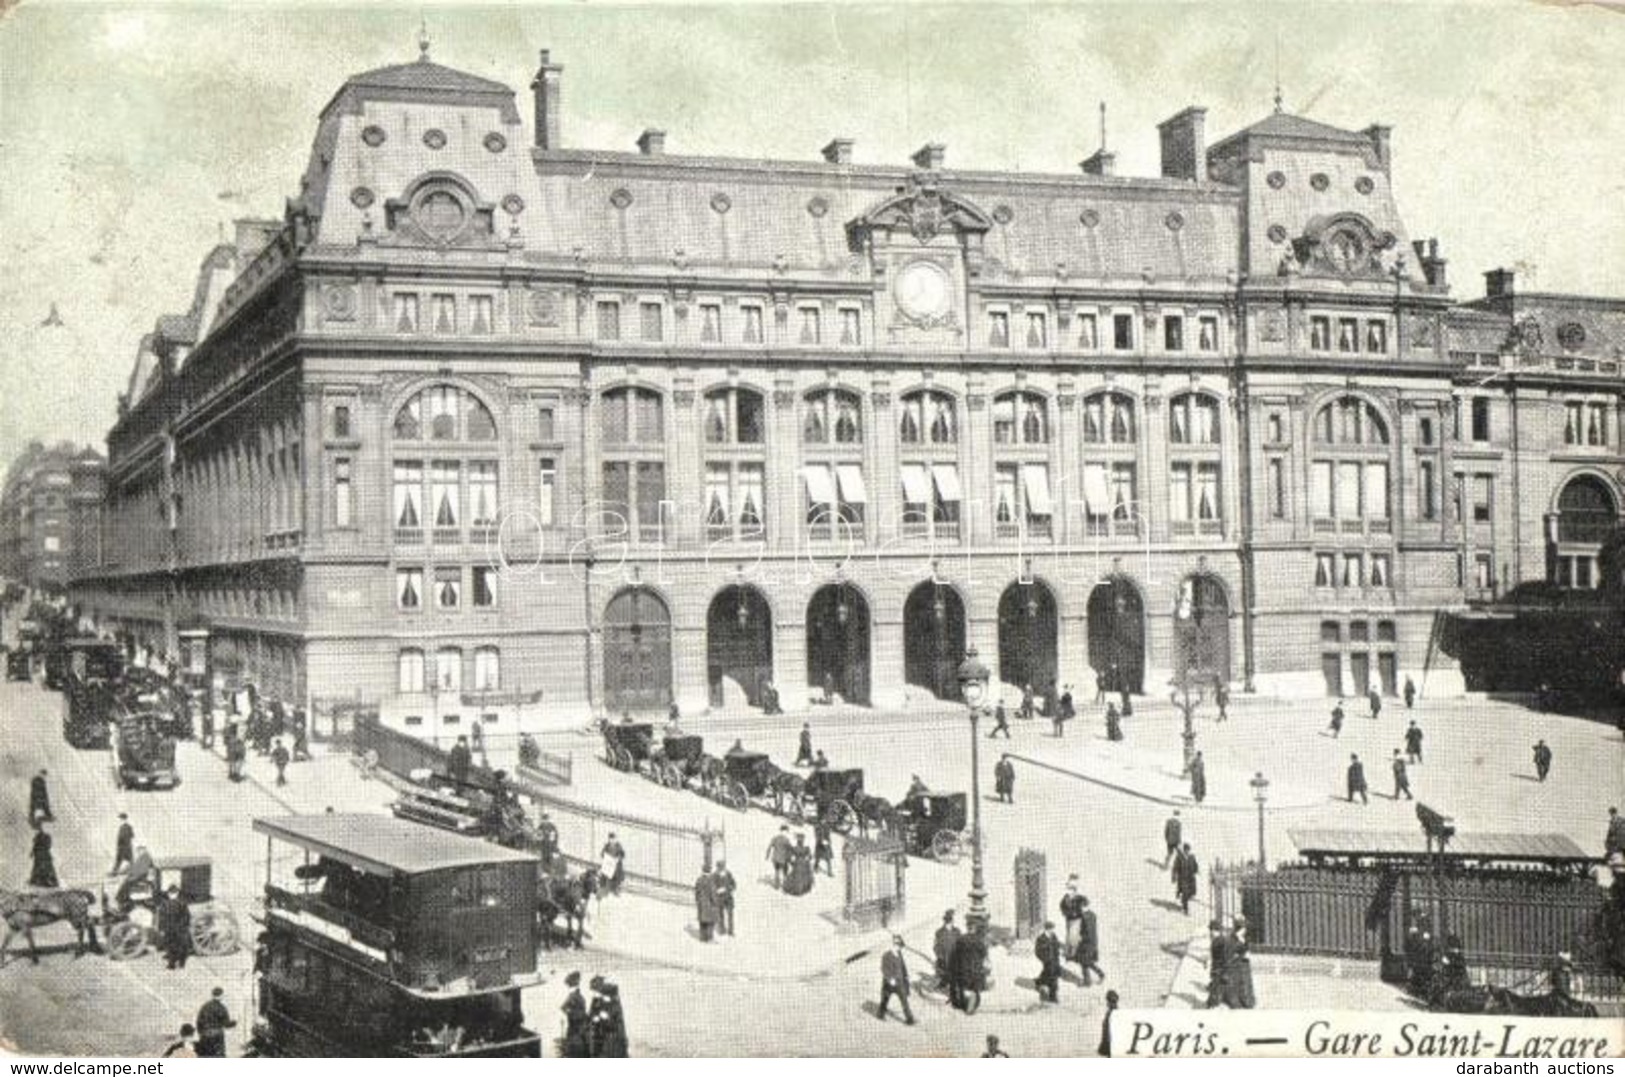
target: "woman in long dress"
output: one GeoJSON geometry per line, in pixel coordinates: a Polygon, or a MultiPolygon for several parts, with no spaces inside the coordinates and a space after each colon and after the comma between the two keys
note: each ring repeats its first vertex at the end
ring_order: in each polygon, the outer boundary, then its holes
{"type": "Polygon", "coordinates": [[[619,842],[615,833],[611,832],[601,853],[600,872],[606,891],[611,894],[619,894],[624,877],[624,868],[625,850],[619,842]]]}
{"type": "Polygon", "coordinates": [[[812,851],[806,846],[804,835],[797,834],[797,844],[791,849],[791,860],[788,877],[785,883],[784,892],[792,896],[801,896],[811,891],[813,884],[812,851]]]}
{"type": "Polygon", "coordinates": [[[56,889],[60,885],[55,866],[52,848],[53,840],[42,824],[37,831],[33,840],[31,852],[32,862],[29,885],[44,889],[56,889]]]}

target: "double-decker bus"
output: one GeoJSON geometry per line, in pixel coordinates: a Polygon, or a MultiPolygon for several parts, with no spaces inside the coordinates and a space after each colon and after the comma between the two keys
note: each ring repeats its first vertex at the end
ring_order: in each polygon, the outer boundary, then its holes
{"type": "Polygon", "coordinates": [[[541,1057],[541,1038],[524,1025],[520,990],[539,983],[536,902],[540,862],[537,857],[387,816],[327,813],[255,820],[254,830],[267,836],[266,953],[257,963],[258,1011],[253,1035],[258,1053],[294,1057],[541,1057]]]}

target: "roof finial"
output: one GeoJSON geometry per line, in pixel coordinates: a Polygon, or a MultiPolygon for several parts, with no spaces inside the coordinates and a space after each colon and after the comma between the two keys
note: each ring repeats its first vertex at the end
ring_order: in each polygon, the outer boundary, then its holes
{"type": "Polygon", "coordinates": [[[1280,68],[1280,36],[1277,30],[1275,41],[1275,77],[1274,110],[1277,114],[1284,112],[1280,68]]]}
{"type": "Polygon", "coordinates": [[[431,43],[427,27],[426,16],[422,16],[420,23],[420,32],[418,42],[420,53],[419,62],[426,62],[430,61],[430,51],[431,43]]]}
{"type": "Polygon", "coordinates": [[[1107,103],[1102,100],[1099,104],[1100,126],[1100,150],[1103,154],[1107,148],[1107,103]]]}

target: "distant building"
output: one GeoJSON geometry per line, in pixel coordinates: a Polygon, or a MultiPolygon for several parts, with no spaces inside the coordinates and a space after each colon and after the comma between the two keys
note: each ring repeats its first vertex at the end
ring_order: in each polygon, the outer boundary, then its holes
{"type": "Polygon", "coordinates": [[[94,449],[80,449],[67,441],[50,447],[35,441],[10,465],[0,496],[0,575],[39,591],[61,594],[80,565],[99,563],[99,523],[106,462],[94,449]]]}
{"type": "Polygon", "coordinates": [[[957,691],[953,673],[968,644],[978,646],[1009,695],[1110,682],[1157,694],[1183,675],[1287,694],[1394,693],[1409,674],[1432,693],[1462,689],[1444,621],[1524,579],[1596,587],[1592,534],[1619,513],[1625,304],[1514,294],[1505,276],[1482,303],[1455,304],[1437,243],[1410,239],[1390,184],[1390,130],[1349,131],[1279,112],[1208,146],[1203,109],[1185,109],[1161,125],[1161,176],[1119,177],[1104,147],[1068,176],[958,170],[935,142],[899,164],[860,164],[852,141],[836,138],[810,161],[679,156],[651,129],[630,153],[565,147],[559,68],[544,51],[535,79],[531,140],[510,87],[422,60],[351,77],[322,111],[305,176],[282,221],[247,221],[207,258],[188,314],[161,319],[144,342],[110,442],[108,543],[78,593],[95,616],[173,652],[177,626],[207,626],[215,672],[293,698],[376,702],[388,721],[427,732],[494,715],[573,723],[590,711],[755,705],[770,680],[791,704],[827,686],[847,700],[884,706],[957,691]]]}

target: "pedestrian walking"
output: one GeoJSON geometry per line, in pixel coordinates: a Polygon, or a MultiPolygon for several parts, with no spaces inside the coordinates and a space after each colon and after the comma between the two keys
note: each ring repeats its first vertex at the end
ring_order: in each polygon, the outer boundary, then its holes
{"type": "Polygon", "coordinates": [[[1035,713],[1035,697],[1032,685],[1029,683],[1023,686],[1022,697],[1018,713],[1023,720],[1031,720],[1035,713]]]}
{"type": "Polygon", "coordinates": [[[290,755],[280,738],[275,740],[271,756],[277,774],[276,783],[279,787],[287,785],[286,769],[290,761],[290,755]]]}
{"type": "Polygon", "coordinates": [[[1067,722],[1071,720],[1077,715],[1076,707],[1071,685],[1067,684],[1064,688],[1058,702],[1058,711],[1067,722]]]}
{"type": "Polygon", "coordinates": [[[1102,1021],[1101,1037],[1096,1052],[1102,1057],[1112,1057],[1112,1052],[1110,1031],[1112,1015],[1119,1005],[1119,994],[1114,990],[1109,990],[1105,995],[1106,1008],[1102,1021]]]}
{"type": "Polygon", "coordinates": [[[203,1004],[198,1013],[196,1021],[198,1036],[198,1057],[226,1057],[226,1030],[236,1026],[236,1021],[232,1019],[223,1001],[224,990],[216,985],[212,990],[210,999],[203,1004]]]}
{"type": "Polygon", "coordinates": [[[1423,757],[1423,747],[1424,733],[1413,718],[1409,724],[1404,734],[1405,750],[1408,762],[1412,764],[1421,764],[1423,757]]]}
{"type": "Polygon", "coordinates": [[[1238,914],[1233,920],[1229,973],[1226,978],[1231,993],[1227,1003],[1237,1009],[1251,1009],[1256,1007],[1256,998],[1252,969],[1250,961],[1245,918],[1238,914]]]}
{"type": "Polygon", "coordinates": [[[1057,738],[1064,738],[1065,726],[1066,722],[1073,716],[1069,713],[1071,705],[1070,693],[1063,698],[1062,703],[1055,708],[1052,718],[1052,733],[1057,738]]]}
{"type": "Polygon", "coordinates": [[[1608,820],[1605,837],[1605,854],[1609,857],[1625,852],[1625,817],[1621,817],[1617,807],[1611,806],[1608,810],[1608,820]]]}
{"type": "Polygon", "coordinates": [[[115,839],[115,858],[109,875],[118,875],[120,871],[128,868],[133,861],[134,851],[134,831],[126,813],[121,812],[117,815],[120,822],[115,839]]]}
{"type": "Polygon", "coordinates": [[[1223,722],[1228,720],[1227,709],[1230,699],[1229,687],[1222,682],[1216,685],[1214,698],[1217,709],[1216,722],[1223,722]]]}
{"type": "Polygon", "coordinates": [[[1011,735],[1008,723],[1006,710],[1002,698],[997,703],[993,711],[994,727],[987,736],[991,740],[1002,732],[1007,740],[1011,735]]]}
{"type": "Polygon", "coordinates": [[[1415,684],[1411,677],[1407,676],[1404,683],[1403,690],[1403,697],[1406,709],[1408,710],[1413,708],[1415,699],[1417,695],[1417,689],[1415,684]]]}
{"type": "Polygon", "coordinates": [[[996,795],[1000,801],[1013,805],[1013,792],[1015,780],[1015,769],[1008,753],[1001,757],[994,770],[996,795]]]}
{"type": "Polygon", "coordinates": [[[60,884],[54,860],[52,835],[46,830],[45,821],[36,822],[36,832],[32,840],[31,851],[31,869],[28,882],[30,886],[42,889],[57,889],[60,884]]]}
{"type": "Polygon", "coordinates": [[[959,993],[954,981],[952,965],[954,952],[962,933],[955,923],[955,911],[950,909],[944,913],[942,922],[933,936],[933,954],[938,987],[948,992],[951,1004],[959,1009],[959,993]]]}
{"type": "Polygon", "coordinates": [[[714,878],[710,872],[702,869],[698,876],[694,885],[694,894],[697,920],[700,942],[711,942],[718,918],[718,901],[714,878]]]}
{"type": "Polygon", "coordinates": [[[826,820],[820,820],[814,824],[813,870],[816,872],[822,864],[829,877],[834,877],[833,862],[834,858],[831,826],[826,820]]]}
{"type": "Polygon", "coordinates": [[[812,860],[812,851],[805,845],[805,834],[798,832],[791,850],[791,860],[783,888],[784,892],[792,896],[802,896],[810,892],[814,884],[814,874],[812,860]]]}
{"type": "Polygon", "coordinates": [[[1191,795],[1196,804],[1200,804],[1204,801],[1207,791],[1207,784],[1205,772],[1205,761],[1202,751],[1197,751],[1191,761],[1190,766],[1190,779],[1191,795]]]}
{"type": "Polygon", "coordinates": [[[1182,845],[1180,851],[1176,856],[1172,868],[1172,877],[1175,887],[1176,897],[1184,914],[1189,915],[1190,903],[1197,891],[1197,879],[1201,869],[1188,841],[1182,845]]]}
{"type": "Polygon", "coordinates": [[[166,968],[172,970],[184,968],[191,950],[190,925],[190,912],[186,903],[181,899],[178,886],[172,884],[162,897],[157,900],[154,910],[154,920],[160,948],[165,956],[166,968]]]}
{"type": "Polygon", "coordinates": [[[1345,719],[1344,701],[1340,699],[1331,712],[1329,729],[1334,739],[1339,737],[1345,719]]]}
{"type": "Polygon", "coordinates": [[[1348,801],[1352,803],[1358,794],[1363,805],[1368,804],[1366,779],[1363,766],[1357,754],[1353,754],[1346,775],[1348,801]]]}
{"type": "Polygon", "coordinates": [[[624,863],[626,854],[624,848],[614,832],[610,832],[601,853],[600,862],[600,872],[606,891],[612,895],[619,895],[624,881],[625,873],[624,863]]]}
{"type": "Polygon", "coordinates": [[[810,730],[810,723],[804,723],[799,735],[799,746],[794,766],[811,766],[814,756],[812,737],[810,730]]]}
{"type": "Polygon", "coordinates": [[[789,835],[788,825],[781,825],[779,831],[771,840],[765,857],[772,865],[774,873],[774,887],[782,890],[788,875],[791,862],[793,858],[793,848],[789,835]]]}
{"type": "Polygon", "coordinates": [[[1370,712],[1370,718],[1375,721],[1379,718],[1382,708],[1382,701],[1380,693],[1377,687],[1373,686],[1368,691],[1367,695],[1370,712]]]}
{"type": "Polygon", "coordinates": [[[309,761],[313,758],[309,748],[307,730],[304,723],[295,725],[292,755],[292,761],[309,761]]]}
{"type": "Polygon", "coordinates": [[[1034,953],[1040,963],[1040,970],[1035,982],[1042,1002],[1058,1003],[1058,989],[1062,968],[1062,943],[1055,933],[1053,921],[1046,921],[1043,932],[1035,940],[1034,953]]]}
{"type": "Polygon", "coordinates": [[[467,736],[459,736],[447,756],[447,764],[448,776],[459,788],[467,782],[472,760],[467,736]]]}
{"type": "Polygon", "coordinates": [[[1075,959],[1081,934],[1081,913],[1084,906],[1084,901],[1078,889],[1078,875],[1072,874],[1068,878],[1063,896],[1060,900],[1059,905],[1064,931],[1064,955],[1068,960],[1075,959]]]}
{"type": "Polygon", "coordinates": [[[890,1002],[893,997],[898,999],[906,1024],[911,1025],[916,1023],[910,1007],[911,988],[908,968],[904,951],[905,945],[902,935],[895,935],[892,947],[884,953],[881,960],[882,986],[877,1018],[884,1021],[887,1017],[890,1002]]]}
{"type": "Polygon", "coordinates": [[[1171,815],[1165,822],[1163,832],[1163,838],[1165,846],[1165,858],[1163,864],[1164,871],[1169,869],[1174,857],[1179,853],[1182,840],[1182,823],[1179,810],[1175,808],[1171,815]]]}
{"type": "Polygon", "coordinates": [[[1210,936],[1209,975],[1208,991],[1205,1006],[1209,1009],[1217,1008],[1225,1003],[1232,993],[1228,984],[1231,967],[1233,942],[1220,920],[1212,919],[1208,926],[1210,936]]]}
{"type": "Polygon", "coordinates": [[[737,884],[735,878],[728,869],[725,860],[719,860],[712,874],[717,907],[717,929],[719,934],[733,936],[735,932],[734,919],[737,884]]]}
{"type": "Polygon", "coordinates": [[[1405,760],[1401,757],[1400,749],[1395,749],[1393,753],[1392,767],[1394,780],[1394,790],[1393,799],[1397,801],[1403,795],[1406,800],[1415,800],[1410,788],[1405,760]]]}
{"type": "Polygon", "coordinates": [[[1115,742],[1123,740],[1123,733],[1121,727],[1121,716],[1116,704],[1108,702],[1105,714],[1106,734],[1109,741],[1115,742]]]}
{"type": "Polygon", "coordinates": [[[31,821],[54,822],[54,815],[52,811],[47,783],[48,771],[42,768],[31,778],[30,785],[29,816],[31,821]]]}
{"type": "Polygon", "coordinates": [[[984,931],[980,929],[969,929],[962,933],[953,950],[950,963],[953,989],[957,997],[956,1007],[969,1015],[979,1010],[981,995],[986,988],[987,946],[984,931]]]}
{"type": "Polygon", "coordinates": [[[1091,908],[1087,896],[1080,896],[1081,910],[1079,917],[1079,938],[1074,959],[1079,966],[1083,987],[1091,986],[1091,972],[1104,983],[1105,973],[1099,963],[1100,941],[1098,922],[1095,911],[1091,908]]]}
{"type": "Polygon", "coordinates": [[[1547,779],[1553,760],[1553,755],[1551,750],[1541,738],[1534,747],[1533,752],[1534,763],[1539,781],[1543,782],[1547,779]]]}
{"type": "Polygon", "coordinates": [[[573,1058],[590,1057],[588,1037],[588,1015],[586,1002],[580,990],[581,974],[573,969],[565,978],[565,984],[569,989],[560,1008],[565,1017],[565,1029],[559,1045],[560,1057],[573,1058]]]}

